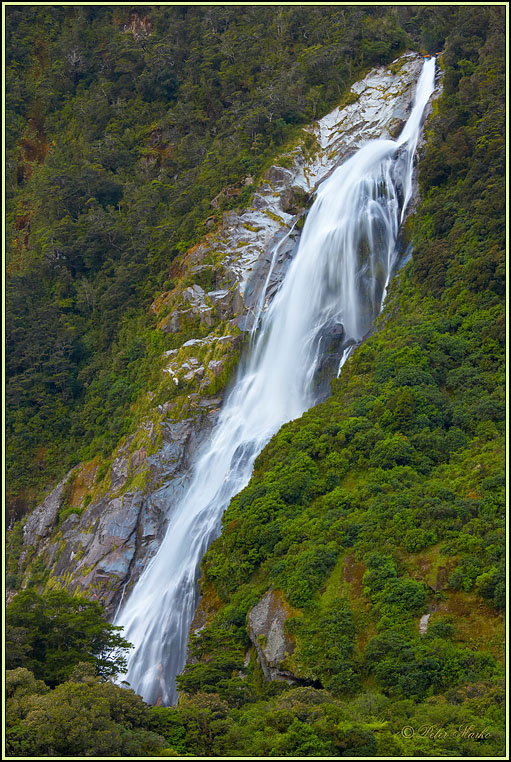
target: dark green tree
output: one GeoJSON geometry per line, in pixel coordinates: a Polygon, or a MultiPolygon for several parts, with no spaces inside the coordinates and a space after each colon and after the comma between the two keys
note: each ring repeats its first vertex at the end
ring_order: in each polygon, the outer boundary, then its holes
{"type": "Polygon", "coordinates": [[[79,662],[93,663],[97,675],[104,680],[113,677],[124,670],[126,663],[126,652],[131,646],[120,634],[121,629],[107,622],[100,604],[81,596],[73,596],[64,591],[56,591],[41,595],[31,589],[19,593],[8,606],[6,612],[7,631],[6,636],[7,646],[6,661],[8,669],[23,666],[31,670],[37,679],[41,679],[52,688],[66,680],[79,662]]]}

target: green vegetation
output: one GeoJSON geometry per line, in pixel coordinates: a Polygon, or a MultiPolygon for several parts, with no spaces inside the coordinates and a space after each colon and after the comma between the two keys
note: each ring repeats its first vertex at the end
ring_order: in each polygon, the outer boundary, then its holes
{"type": "Polygon", "coordinates": [[[122,32],[121,9],[17,9],[17,71],[32,87],[18,90],[18,122],[9,123],[14,142],[33,137],[31,176],[19,175],[12,208],[30,210],[29,244],[11,260],[13,346],[21,347],[13,377],[12,463],[20,466],[13,494],[61,472],[71,440],[111,449],[128,408],[154,369],[155,358],[171,345],[156,336],[142,310],[159,280],[171,281],[165,257],[195,238],[211,197],[249,172],[256,174],[294,127],[341,96],[337,91],[359,67],[388,59],[408,35],[431,53],[443,47],[444,91],[429,120],[419,168],[421,202],[408,226],[414,259],[397,275],[373,335],[351,356],[327,401],[282,428],[258,457],[251,482],[231,503],[223,518],[223,530],[202,561],[202,588],[206,625],[192,638],[190,662],[179,679],[181,697],[177,708],[148,707],[130,691],[110,684],[101,671],[98,649],[87,650],[92,633],[118,637],[99,617],[99,609],[29,592],[18,594],[10,607],[7,739],[10,755],[478,757],[504,756],[504,438],[505,16],[502,6],[247,9],[243,17],[230,8],[150,8],[153,37],[122,32]],[[85,136],[99,122],[72,116],[93,105],[98,82],[115,94],[131,121],[117,125],[111,151],[127,151],[113,166],[82,168],[71,184],[57,182],[60,150],[43,161],[36,151],[53,123],[74,136],[67,151],[96,144],[105,152],[105,138],[85,136]],[[296,682],[266,681],[247,629],[247,614],[272,585],[287,606],[285,633],[295,645],[281,666],[296,682]],[[170,154],[159,151],[158,173],[174,173],[172,203],[153,177],[147,149],[135,173],[129,152],[164,145],[166,132],[149,139],[143,130],[152,94],[151,116],[172,130],[170,154]],[[76,255],[92,223],[80,183],[89,183],[102,233],[128,253],[109,263],[84,264],[98,243],[95,238],[76,255]],[[250,134],[243,131],[259,108],[270,108],[272,88],[300,81],[296,116],[289,116],[284,95],[274,101],[282,113],[262,116],[250,134]],[[78,283],[97,295],[93,317],[77,325],[78,283]],[[133,275],[139,276],[126,317],[105,295],[124,284],[131,290],[133,275]],[[82,354],[45,352],[59,334],[82,354]],[[36,187],[52,187],[51,212],[36,204],[36,187]],[[44,441],[48,449],[32,482],[27,469],[44,441]],[[65,413],[73,425],[59,435],[53,422],[65,413]],[[174,68],[150,64],[159,54],[173,56],[174,68]],[[72,378],[90,385],[69,399],[72,378]],[[57,97],[49,72],[68,89],[57,97]],[[213,112],[230,80],[221,116],[213,112]],[[26,421],[27,444],[25,461],[19,454],[26,421]],[[37,34],[43,42],[29,46],[22,36],[37,34]],[[99,412],[106,415],[93,427],[85,419],[99,412]],[[45,115],[44,132],[37,133],[37,114],[45,115]],[[103,401],[111,384],[117,384],[111,403],[103,401]],[[60,629],[70,637],[66,649],[57,636],[60,629]],[[419,632],[419,621],[430,613],[426,631],[419,632]],[[90,67],[103,66],[104,84],[90,67]],[[53,333],[38,337],[48,319],[53,333]],[[39,19],[28,31],[23,19],[39,19]],[[171,25],[172,41],[161,42],[171,25]],[[33,419],[35,398],[41,418],[33,419]]]}
{"type": "Polygon", "coordinates": [[[37,680],[42,680],[52,688],[68,678],[79,662],[94,664],[95,673],[104,680],[116,676],[126,668],[125,652],[132,646],[120,635],[120,628],[106,622],[100,604],[80,596],[70,596],[66,591],[54,591],[42,596],[30,589],[17,594],[6,610],[6,624],[7,668],[27,667],[32,672],[37,680]]]}
{"type": "Polygon", "coordinates": [[[131,645],[119,634],[119,629],[108,623],[99,604],[81,596],[71,596],[62,590],[41,596],[32,591],[19,592],[7,608],[6,645],[6,748],[9,756],[139,756],[152,755],[161,749],[165,739],[152,731],[151,709],[132,691],[113,684],[110,680],[126,668],[125,652],[131,645]]]}
{"type": "Polygon", "coordinates": [[[151,710],[134,692],[96,678],[89,664],[79,663],[69,679],[51,690],[40,680],[36,680],[30,671],[22,667],[7,672],[6,683],[6,749],[9,756],[84,756],[91,757],[114,756],[155,756],[165,743],[165,739],[151,730],[151,710]]]}
{"type": "Polygon", "coordinates": [[[246,177],[259,177],[280,147],[314,117],[336,103],[356,77],[371,66],[390,60],[407,46],[407,36],[392,8],[245,7],[151,6],[145,7],[17,6],[6,13],[7,165],[7,442],[8,509],[11,517],[19,518],[68,467],[99,454],[107,458],[122,436],[135,430],[138,416],[132,407],[141,394],[158,385],[164,351],[173,347],[172,335],[155,331],[157,317],[149,308],[156,292],[170,288],[179,271],[172,263],[205,234],[204,222],[219,222],[223,209],[249,204],[254,185],[243,186],[246,177]],[[235,191],[224,194],[212,218],[211,202],[226,187],[235,191]]]}
{"type": "MultiPolygon", "coordinates": [[[[503,753],[503,728],[499,707],[503,677],[504,535],[504,230],[503,226],[504,42],[501,12],[490,10],[481,18],[468,9],[461,11],[444,53],[445,89],[431,120],[420,166],[421,205],[410,224],[414,256],[393,285],[375,333],[350,359],[327,401],[281,429],[258,458],[250,485],[232,501],[223,518],[223,533],[204,557],[202,585],[206,596],[220,596],[206,627],[198,634],[194,652],[200,663],[189,666],[178,681],[189,702],[209,694],[226,703],[222,728],[213,741],[214,753],[254,755],[441,755],[480,756],[503,753]],[[246,615],[271,584],[296,609],[285,625],[296,646],[282,665],[308,687],[288,689],[283,683],[260,683],[246,627],[246,615]],[[399,733],[404,724],[417,729],[429,723],[441,731],[434,737],[405,738],[399,733]],[[308,710],[282,712],[282,706],[295,695],[307,695],[308,710]],[[454,729],[471,726],[490,735],[475,740],[455,734],[454,729]],[[228,668],[242,675],[246,705],[239,708],[240,690],[228,668]],[[426,633],[419,634],[419,618],[431,614],[426,633]],[[245,652],[251,653],[250,666],[243,668],[245,652]],[[230,662],[224,662],[228,638],[230,662]]],[[[174,710],[176,718],[185,718],[188,702],[174,710]]],[[[188,748],[199,753],[191,734],[188,748]]]]}

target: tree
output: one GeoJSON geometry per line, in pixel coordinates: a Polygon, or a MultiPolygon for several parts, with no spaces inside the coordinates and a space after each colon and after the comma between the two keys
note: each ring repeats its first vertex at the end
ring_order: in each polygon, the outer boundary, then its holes
{"type": "Polygon", "coordinates": [[[41,595],[32,590],[27,590],[18,594],[7,608],[7,668],[23,665],[33,671],[35,677],[54,687],[68,678],[78,662],[88,662],[94,665],[96,673],[102,679],[113,677],[124,670],[126,666],[125,652],[132,646],[120,635],[121,628],[107,622],[100,604],[81,596],[72,596],[64,591],[56,591],[41,595]],[[9,649],[9,644],[15,644],[15,648],[9,649]]]}
{"type": "Polygon", "coordinates": [[[71,681],[60,684],[51,692],[27,670],[22,668],[7,672],[7,702],[6,733],[7,749],[11,755],[46,756],[147,756],[160,751],[165,744],[165,739],[147,729],[151,723],[151,710],[135,692],[107,682],[101,682],[91,674],[91,665],[80,664],[73,672],[71,681]]]}

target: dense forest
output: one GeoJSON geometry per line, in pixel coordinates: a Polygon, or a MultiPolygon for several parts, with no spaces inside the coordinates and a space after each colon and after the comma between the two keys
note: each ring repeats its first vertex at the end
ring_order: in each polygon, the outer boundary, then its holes
{"type": "Polygon", "coordinates": [[[443,91],[433,109],[419,157],[420,200],[403,233],[414,254],[395,280],[372,336],[355,351],[324,402],[282,428],[258,457],[252,480],[225,511],[222,533],[203,559],[201,584],[207,622],[191,642],[189,663],[180,678],[178,707],[149,707],[134,692],[110,682],[122,670],[128,645],[95,601],[61,591],[40,591],[36,579],[7,606],[7,754],[14,756],[504,756],[505,451],[505,8],[444,5],[440,6],[132,6],[15,6],[6,12],[7,242],[7,436],[8,520],[16,537],[23,517],[71,466],[92,457],[108,458],[120,437],[136,427],[136,400],[161,371],[160,357],[174,339],[156,330],[150,304],[180,278],[179,259],[227,209],[247,206],[258,178],[301,127],[342,101],[349,86],[375,65],[387,64],[407,48],[441,55],[443,91]],[[277,591],[287,612],[285,631],[295,646],[286,666],[295,682],[265,679],[247,632],[247,614],[269,589],[277,591]],[[429,611],[427,632],[419,633],[418,618],[429,611]]]}
{"type": "MultiPolygon", "coordinates": [[[[294,131],[338,102],[350,83],[371,66],[392,59],[408,42],[395,8],[292,8],[180,7],[11,7],[7,15],[7,242],[8,474],[10,510],[18,517],[68,467],[97,453],[107,456],[121,436],[135,427],[129,409],[144,387],[164,347],[154,333],[154,316],[147,310],[156,293],[172,288],[172,261],[204,235],[206,220],[230,206],[247,204],[254,186],[240,182],[257,176],[294,131]],[[234,189],[214,210],[210,203],[226,187],[234,189]]],[[[420,27],[420,14],[409,23],[420,27]]]]}

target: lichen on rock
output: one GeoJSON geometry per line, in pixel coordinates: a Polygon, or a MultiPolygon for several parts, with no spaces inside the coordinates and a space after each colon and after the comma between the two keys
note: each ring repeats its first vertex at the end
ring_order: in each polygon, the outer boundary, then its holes
{"type": "Polygon", "coordinates": [[[295,682],[295,677],[289,672],[281,668],[281,663],[293,653],[295,645],[294,640],[285,631],[285,622],[292,615],[281,594],[271,588],[251,610],[248,615],[248,627],[249,637],[256,649],[263,673],[267,680],[284,680],[289,683],[295,682]]]}

